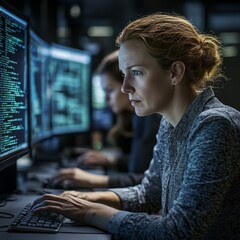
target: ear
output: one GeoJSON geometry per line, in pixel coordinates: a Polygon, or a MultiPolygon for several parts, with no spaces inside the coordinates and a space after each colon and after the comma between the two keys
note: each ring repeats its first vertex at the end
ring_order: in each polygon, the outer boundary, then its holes
{"type": "Polygon", "coordinates": [[[171,68],[171,81],[172,85],[176,85],[180,83],[182,80],[184,76],[185,72],[185,64],[181,61],[176,61],[172,63],[171,68]]]}

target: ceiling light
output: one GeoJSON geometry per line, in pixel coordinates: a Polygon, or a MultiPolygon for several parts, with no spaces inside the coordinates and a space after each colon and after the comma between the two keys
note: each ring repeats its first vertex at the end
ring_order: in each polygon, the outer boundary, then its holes
{"type": "Polygon", "coordinates": [[[79,5],[75,4],[71,6],[70,11],[70,16],[74,18],[79,17],[81,13],[81,9],[79,5]]]}
{"type": "Polygon", "coordinates": [[[236,47],[234,46],[225,46],[223,49],[223,57],[236,57],[238,55],[238,51],[236,47]]]}
{"type": "Polygon", "coordinates": [[[113,28],[110,26],[92,26],[88,28],[88,32],[87,32],[90,37],[109,37],[113,36],[114,32],[113,28]]]}

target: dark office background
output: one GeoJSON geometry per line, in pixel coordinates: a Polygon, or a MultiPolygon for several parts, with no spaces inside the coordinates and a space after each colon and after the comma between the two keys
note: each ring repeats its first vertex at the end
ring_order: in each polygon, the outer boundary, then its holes
{"type": "Polygon", "coordinates": [[[180,0],[176,1],[162,0],[37,0],[8,0],[7,2],[30,17],[30,24],[40,35],[50,42],[54,42],[77,48],[86,50],[91,52],[93,57],[93,68],[97,65],[102,57],[107,53],[115,49],[115,39],[120,30],[130,21],[140,16],[158,11],[163,11],[180,13],[193,22],[196,27],[205,32],[213,33],[219,36],[223,43],[224,69],[224,73],[228,77],[228,81],[218,83],[219,89],[216,94],[223,102],[240,110],[240,29],[240,4],[233,0],[224,1],[218,0],[205,1],[197,0],[180,0]]]}

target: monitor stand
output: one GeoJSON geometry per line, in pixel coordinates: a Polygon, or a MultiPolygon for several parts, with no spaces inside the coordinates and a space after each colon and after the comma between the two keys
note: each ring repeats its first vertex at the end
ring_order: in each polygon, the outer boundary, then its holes
{"type": "Polygon", "coordinates": [[[15,162],[14,164],[0,171],[0,200],[5,199],[7,198],[9,194],[11,194],[16,190],[17,186],[17,167],[15,162]]]}

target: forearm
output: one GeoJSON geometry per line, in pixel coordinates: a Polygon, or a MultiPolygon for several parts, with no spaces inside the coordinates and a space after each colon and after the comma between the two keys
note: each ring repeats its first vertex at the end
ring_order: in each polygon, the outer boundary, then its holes
{"type": "Polygon", "coordinates": [[[71,195],[78,198],[87,200],[91,202],[103,204],[120,210],[121,208],[122,210],[121,201],[117,194],[113,192],[109,191],[102,191],[86,192],[68,191],[67,191],[60,195],[63,197],[68,196],[66,195],[71,195]]]}
{"type": "Polygon", "coordinates": [[[86,199],[90,201],[91,201],[92,198],[94,200],[94,202],[103,204],[117,209],[121,209],[121,201],[117,194],[113,192],[109,191],[105,191],[107,192],[94,192],[90,193],[93,194],[90,196],[89,194],[90,199],[86,199]]]}
{"type": "Polygon", "coordinates": [[[107,191],[105,192],[94,192],[95,194],[95,198],[97,203],[101,203],[108,206],[118,209],[119,209],[123,208],[121,206],[121,201],[117,194],[113,192],[107,191]]]}
{"type": "Polygon", "coordinates": [[[109,176],[103,175],[99,175],[93,174],[92,177],[91,176],[88,180],[88,183],[85,185],[89,185],[89,187],[96,188],[108,188],[109,186],[109,176]]]}

